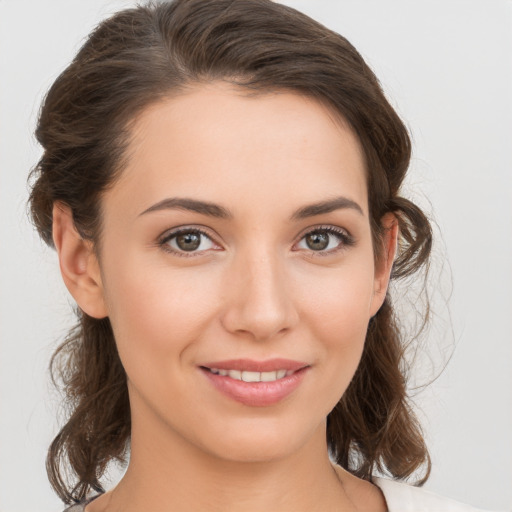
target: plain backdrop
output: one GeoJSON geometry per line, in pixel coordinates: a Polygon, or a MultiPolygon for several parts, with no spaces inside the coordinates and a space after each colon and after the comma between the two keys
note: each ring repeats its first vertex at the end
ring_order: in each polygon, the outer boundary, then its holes
{"type": "MultiPolygon", "coordinates": [[[[433,470],[426,488],[482,508],[507,510],[512,507],[512,110],[512,2],[502,0],[298,0],[287,2],[347,37],[356,46],[379,76],[389,98],[409,126],[415,144],[410,176],[405,190],[429,210],[443,236],[437,241],[433,284],[435,319],[427,341],[433,363],[445,361],[452,351],[452,358],[440,377],[415,398],[432,454],[433,470]]],[[[60,280],[55,253],[43,247],[26,217],[27,175],[41,152],[32,135],[41,98],[54,79],[70,61],[93,26],[108,15],[135,2],[124,0],[0,0],[0,487],[0,512],[58,512],[63,508],[47,482],[44,466],[45,452],[58,427],[58,396],[49,384],[47,368],[50,355],[72,322],[71,301],[60,280]]]]}

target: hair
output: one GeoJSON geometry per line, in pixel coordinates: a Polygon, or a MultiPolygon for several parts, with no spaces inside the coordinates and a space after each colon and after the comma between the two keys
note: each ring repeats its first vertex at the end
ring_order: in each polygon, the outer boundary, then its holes
{"type": "MultiPolygon", "coordinates": [[[[399,223],[399,253],[393,265],[392,279],[404,278],[428,266],[432,240],[431,227],[424,213],[412,202],[400,196],[400,188],[410,163],[411,145],[407,129],[385,97],[377,79],[355,48],[343,37],[295,10],[268,0],[176,0],[124,10],[105,20],[92,32],[70,65],[63,71],[46,94],[35,134],[44,152],[31,174],[32,186],[29,203],[32,217],[42,239],[52,247],[52,206],[59,201],[70,207],[77,231],[97,247],[101,239],[101,193],[113,185],[125,166],[132,122],[149,106],[186,90],[190,86],[221,80],[245,89],[248,94],[263,94],[274,91],[293,91],[322,102],[349,124],[361,143],[366,164],[370,219],[376,262],[382,251],[382,216],[391,211],[399,223]]],[[[67,421],[49,447],[46,468],[52,487],[65,503],[82,500],[91,490],[104,491],[100,481],[110,461],[126,462],[131,430],[130,411],[125,371],[120,360],[109,319],[95,319],[77,309],[78,323],[51,357],[50,370],[55,385],[59,379],[69,411],[67,421]]],[[[428,478],[431,463],[422,432],[407,395],[407,367],[404,354],[408,341],[400,331],[388,291],[383,305],[369,323],[362,359],[348,388],[327,419],[327,442],[331,456],[339,464],[360,478],[370,480],[375,470],[401,480],[422,471],[416,483],[420,485],[428,478]]]]}

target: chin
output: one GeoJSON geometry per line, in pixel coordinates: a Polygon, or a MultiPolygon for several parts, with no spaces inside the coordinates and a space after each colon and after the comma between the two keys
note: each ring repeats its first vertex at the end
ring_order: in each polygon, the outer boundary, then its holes
{"type": "Polygon", "coordinates": [[[238,427],[221,429],[218,435],[204,443],[204,448],[212,455],[218,458],[233,462],[262,463],[282,459],[298,451],[313,439],[316,428],[311,429],[304,426],[300,428],[297,424],[285,426],[274,421],[268,423],[254,420],[238,427]]]}
{"type": "Polygon", "coordinates": [[[222,447],[218,446],[212,453],[216,458],[231,462],[250,463],[264,463],[282,459],[294,452],[294,448],[283,444],[283,438],[278,442],[260,442],[254,439],[251,443],[233,442],[229,443],[222,447]]]}

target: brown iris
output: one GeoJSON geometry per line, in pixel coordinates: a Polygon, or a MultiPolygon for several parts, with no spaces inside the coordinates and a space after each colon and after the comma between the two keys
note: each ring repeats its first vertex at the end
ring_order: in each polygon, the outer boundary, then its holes
{"type": "Polygon", "coordinates": [[[305,237],[307,246],[311,249],[317,251],[325,249],[329,243],[329,234],[322,232],[317,231],[310,233],[305,237]]]}
{"type": "Polygon", "coordinates": [[[195,250],[199,247],[201,240],[201,235],[198,233],[186,233],[180,234],[176,237],[176,243],[179,248],[184,251],[191,251],[195,250]]]}

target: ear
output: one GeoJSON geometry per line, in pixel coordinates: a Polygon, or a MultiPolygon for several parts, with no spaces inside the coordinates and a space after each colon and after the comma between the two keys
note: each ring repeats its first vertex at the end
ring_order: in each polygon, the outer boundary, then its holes
{"type": "Polygon", "coordinates": [[[370,310],[370,317],[374,316],[378,311],[382,305],[385,299],[390,279],[393,264],[397,250],[397,244],[399,231],[398,226],[398,221],[396,217],[393,213],[386,213],[381,220],[381,225],[383,229],[382,244],[380,248],[376,248],[376,251],[380,249],[381,253],[377,259],[374,280],[374,290],[370,310]]]}
{"type": "Polygon", "coordinates": [[[99,264],[95,255],[92,242],[81,237],[75,226],[71,210],[68,206],[60,202],[55,202],[53,208],[53,240],[58,254],[61,273],[66,286],[80,308],[88,315],[95,318],[103,318],[107,316],[107,312],[103,294],[103,289],[99,264]]]}

